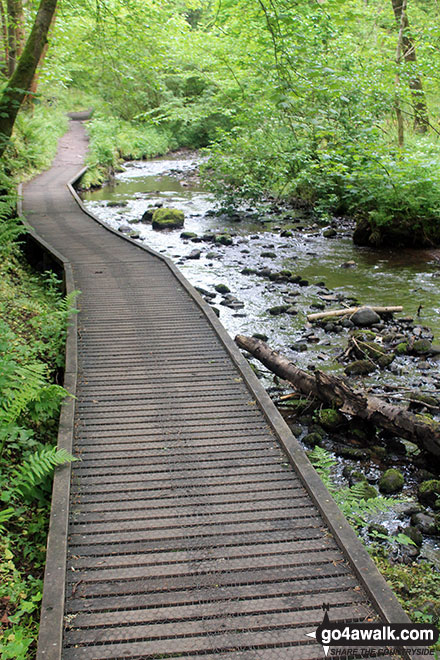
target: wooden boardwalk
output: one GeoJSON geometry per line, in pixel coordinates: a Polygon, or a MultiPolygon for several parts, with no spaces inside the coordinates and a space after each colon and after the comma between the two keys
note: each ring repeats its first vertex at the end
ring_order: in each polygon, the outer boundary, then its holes
{"type": "Polygon", "coordinates": [[[333,502],[261,386],[208,306],[167,260],[115,234],[84,213],[65,184],[81,169],[87,145],[82,124],[73,121],[51,169],[24,187],[23,211],[39,237],[62,255],[69,285],[81,290],[77,328],[70,332],[66,384],[78,397],[64,406],[60,434],[61,444],[68,447],[73,434],[73,451],[81,460],[56,475],[38,655],[39,660],[99,660],[168,658],[234,660],[311,660],[323,657],[323,648],[308,636],[323,620],[322,604],[329,603],[331,621],[385,620],[405,623],[406,617],[333,502]]]}

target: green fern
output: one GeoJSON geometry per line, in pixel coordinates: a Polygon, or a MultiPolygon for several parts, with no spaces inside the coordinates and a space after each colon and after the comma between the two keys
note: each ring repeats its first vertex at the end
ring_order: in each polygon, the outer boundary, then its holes
{"type": "MultiPolygon", "coordinates": [[[[317,446],[307,454],[309,458],[347,520],[357,533],[361,533],[369,522],[379,514],[389,512],[399,500],[386,497],[378,494],[375,496],[371,494],[371,487],[365,479],[350,486],[340,487],[335,485],[331,479],[331,470],[337,462],[328,451],[317,446]]],[[[392,537],[377,533],[376,538],[391,543],[398,543],[404,545],[414,545],[411,539],[404,534],[399,534],[392,537]]]]}
{"type": "Polygon", "coordinates": [[[45,494],[48,490],[50,485],[50,479],[54,471],[55,467],[78,460],[64,449],[57,450],[57,447],[43,447],[26,459],[22,465],[14,470],[12,477],[12,484],[11,493],[16,493],[23,499],[27,501],[36,499],[43,502],[47,499],[45,494]]]}

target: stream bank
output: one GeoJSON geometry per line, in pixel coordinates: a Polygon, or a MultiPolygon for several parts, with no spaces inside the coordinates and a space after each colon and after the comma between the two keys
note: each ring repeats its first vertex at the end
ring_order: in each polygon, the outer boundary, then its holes
{"type": "MultiPolygon", "coordinates": [[[[171,258],[216,312],[230,334],[256,335],[266,339],[272,347],[284,353],[299,367],[342,373],[347,364],[337,359],[346,351],[351,326],[343,322],[311,324],[306,320],[309,313],[357,304],[382,305],[404,304],[404,311],[399,318],[378,319],[367,328],[381,344],[387,335],[395,339],[382,345],[395,356],[384,369],[375,368],[363,377],[364,387],[376,394],[396,394],[404,398],[406,392],[423,392],[431,397],[431,402],[419,402],[419,413],[432,412],[440,398],[440,380],[436,370],[438,356],[409,350],[396,353],[396,345],[421,340],[431,343],[440,330],[437,284],[440,273],[436,252],[402,250],[397,253],[360,248],[352,245],[350,225],[322,227],[298,209],[258,210],[248,208],[234,215],[217,215],[214,202],[199,182],[197,154],[181,153],[147,162],[129,162],[110,185],[82,195],[89,209],[114,228],[135,238],[171,258]],[[151,224],[151,213],[144,214],[161,206],[181,210],[185,216],[184,228],[172,231],[156,231],[151,224]]],[[[398,496],[410,497],[411,501],[399,505],[384,523],[389,534],[415,526],[416,515],[430,516],[431,527],[425,519],[421,555],[440,564],[435,508],[418,502],[417,492],[421,482],[435,479],[438,475],[412,444],[388,437],[364,425],[341,423],[334,428],[322,423],[322,408],[307,401],[294,399],[281,405],[281,410],[306,449],[320,444],[336,455],[335,479],[341,483],[353,483],[353,472],[361,472],[371,486],[376,487],[386,469],[397,468],[404,477],[404,485],[398,496]]],[[[251,364],[275,402],[292,390],[251,359],[251,364]]]]}

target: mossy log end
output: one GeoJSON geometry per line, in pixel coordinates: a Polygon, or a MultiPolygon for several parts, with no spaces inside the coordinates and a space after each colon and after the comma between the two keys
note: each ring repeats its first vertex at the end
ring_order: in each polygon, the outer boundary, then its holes
{"type": "Polygon", "coordinates": [[[416,444],[422,449],[439,459],[440,455],[440,424],[432,420],[429,420],[383,401],[376,397],[354,391],[343,379],[318,371],[310,374],[298,368],[284,356],[273,350],[264,342],[255,338],[239,335],[234,339],[239,347],[249,352],[276,375],[289,382],[298,390],[305,395],[315,397],[337,408],[342,412],[369,421],[376,426],[383,428],[399,436],[410,440],[416,444]]]}

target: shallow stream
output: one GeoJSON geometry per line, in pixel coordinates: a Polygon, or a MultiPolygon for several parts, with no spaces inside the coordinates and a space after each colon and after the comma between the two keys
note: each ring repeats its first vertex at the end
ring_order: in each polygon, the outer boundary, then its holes
{"type": "MultiPolygon", "coordinates": [[[[221,321],[233,338],[237,334],[252,335],[256,333],[267,335],[270,346],[282,351],[301,368],[317,367],[338,372],[344,368],[336,359],[346,346],[346,332],[328,333],[307,323],[306,314],[352,304],[353,300],[364,305],[403,305],[403,316],[413,316],[416,324],[427,327],[440,339],[440,299],[437,292],[440,279],[440,252],[425,250],[379,251],[353,246],[349,230],[337,229],[336,238],[325,238],[321,227],[298,214],[292,221],[292,236],[281,236],[286,222],[275,215],[250,213],[240,222],[214,215],[215,203],[197,179],[197,159],[191,153],[144,162],[128,162],[111,184],[82,194],[88,209],[115,229],[126,227],[138,233],[141,242],[171,258],[191,283],[216,296],[206,299],[217,309],[221,321]],[[139,222],[148,207],[158,204],[185,211],[184,230],[155,231],[150,224],[139,222]],[[287,269],[304,278],[301,284],[272,282],[256,274],[242,274],[244,268],[256,270],[267,268],[276,271],[287,269]],[[207,233],[227,233],[234,239],[231,246],[181,238],[182,231],[195,233],[199,237],[207,233]],[[295,309],[294,315],[271,316],[268,309],[289,302],[295,309]],[[215,285],[224,284],[242,305],[226,306],[227,297],[215,291],[215,285]],[[200,258],[187,258],[195,250],[200,250],[200,258]],[[349,267],[343,267],[348,262],[355,262],[349,267]]],[[[373,389],[387,385],[398,388],[409,387],[432,391],[440,387],[436,369],[427,369],[426,360],[414,361],[403,357],[395,361],[391,368],[369,376],[365,383],[373,389]]],[[[273,388],[273,377],[255,362],[255,366],[268,389],[273,388]]],[[[439,553],[437,544],[430,543],[424,547],[428,555],[439,553]]],[[[408,489],[411,485],[411,475],[408,471],[408,489]]]]}

